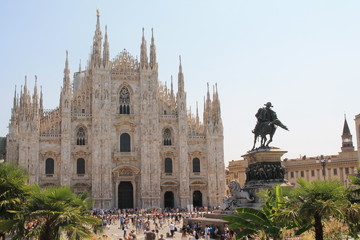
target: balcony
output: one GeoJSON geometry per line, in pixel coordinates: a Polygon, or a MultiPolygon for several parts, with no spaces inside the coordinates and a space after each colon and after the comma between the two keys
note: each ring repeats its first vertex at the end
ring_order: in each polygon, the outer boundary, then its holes
{"type": "Polygon", "coordinates": [[[135,161],[137,153],[135,152],[123,152],[115,151],[117,152],[113,152],[113,158],[115,161],[128,162],[135,161]]]}

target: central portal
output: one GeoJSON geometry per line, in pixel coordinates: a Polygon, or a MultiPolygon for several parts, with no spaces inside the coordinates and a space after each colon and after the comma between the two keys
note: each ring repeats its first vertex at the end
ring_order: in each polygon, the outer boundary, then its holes
{"type": "Polygon", "coordinates": [[[121,181],[118,187],[118,208],[123,209],[130,208],[134,208],[133,199],[133,186],[131,182],[129,181],[121,181]]]}
{"type": "Polygon", "coordinates": [[[164,207],[167,208],[174,208],[174,193],[171,191],[167,191],[166,193],[165,191],[164,198],[164,207]]]}

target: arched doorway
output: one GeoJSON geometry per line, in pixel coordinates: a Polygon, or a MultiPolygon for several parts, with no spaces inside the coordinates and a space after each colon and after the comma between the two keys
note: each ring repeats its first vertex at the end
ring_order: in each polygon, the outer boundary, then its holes
{"type": "Polygon", "coordinates": [[[202,199],[202,193],[199,191],[194,191],[193,194],[193,206],[196,207],[201,207],[203,206],[202,199]]]}
{"type": "Polygon", "coordinates": [[[118,187],[118,208],[122,209],[129,208],[134,208],[133,199],[133,186],[131,182],[129,181],[121,181],[118,187]]]}
{"type": "Polygon", "coordinates": [[[174,208],[174,193],[171,191],[167,191],[166,193],[165,191],[164,198],[164,207],[167,208],[174,208]]]}

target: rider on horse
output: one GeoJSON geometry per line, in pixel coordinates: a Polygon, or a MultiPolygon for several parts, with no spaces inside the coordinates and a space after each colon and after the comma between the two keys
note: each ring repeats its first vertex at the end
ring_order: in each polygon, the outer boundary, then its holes
{"type": "Polygon", "coordinates": [[[277,119],[277,116],[275,112],[271,109],[272,105],[271,102],[267,102],[267,103],[263,105],[266,107],[261,108],[260,107],[255,115],[255,116],[257,119],[258,120],[254,130],[251,132],[255,133],[258,133],[262,128],[265,123],[273,122],[273,121],[277,119]]]}

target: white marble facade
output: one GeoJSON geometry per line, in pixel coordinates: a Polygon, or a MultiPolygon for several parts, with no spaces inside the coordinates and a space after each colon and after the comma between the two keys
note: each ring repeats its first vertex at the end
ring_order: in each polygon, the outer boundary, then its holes
{"type": "Polygon", "coordinates": [[[28,88],[27,79],[19,95],[15,92],[14,101],[7,139],[7,161],[16,163],[29,171],[29,183],[37,183],[42,186],[57,185],[71,185],[76,192],[87,191],[94,200],[94,206],[100,208],[118,207],[123,208],[131,207],[138,208],[161,207],[220,206],[225,196],[225,182],[223,136],[223,130],[218,93],[216,87],[210,98],[209,85],[204,106],[203,119],[199,119],[198,109],[195,115],[189,114],[187,107],[183,73],[180,59],[178,78],[178,91],[174,93],[173,82],[169,89],[158,81],[158,67],[153,33],[151,39],[149,58],[144,32],[142,38],[139,61],[125,50],[111,60],[106,27],[104,37],[101,31],[99,12],[98,14],[92,49],[86,69],[75,72],[71,81],[67,53],[59,107],[52,110],[44,110],[42,92],[38,93],[36,81],[32,96],[28,88]]]}

